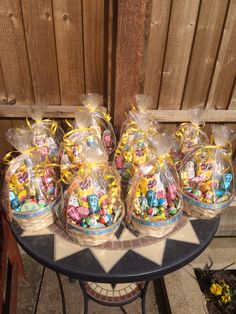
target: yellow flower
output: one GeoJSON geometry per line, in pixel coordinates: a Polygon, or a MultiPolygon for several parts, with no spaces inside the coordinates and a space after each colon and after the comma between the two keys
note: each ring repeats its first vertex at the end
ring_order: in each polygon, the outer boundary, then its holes
{"type": "Polygon", "coordinates": [[[226,294],[221,296],[221,301],[224,303],[229,303],[231,300],[231,298],[229,294],[226,294]]]}
{"type": "Polygon", "coordinates": [[[211,293],[216,296],[217,296],[222,294],[222,288],[219,284],[215,283],[213,283],[210,288],[211,293]]]}

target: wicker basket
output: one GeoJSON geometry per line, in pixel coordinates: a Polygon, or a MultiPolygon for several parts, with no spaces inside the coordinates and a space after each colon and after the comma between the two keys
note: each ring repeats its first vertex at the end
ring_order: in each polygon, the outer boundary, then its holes
{"type": "Polygon", "coordinates": [[[145,236],[149,236],[159,238],[166,236],[168,233],[172,231],[178,222],[182,215],[182,210],[178,210],[180,211],[174,216],[171,219],[158,221],[149,220],[145,220],[141,219],[134,215],[131,215],[131,219],[134,226],[140,233],[141,234],[145,236]]]}
{"type": "Polygon", "coordinates": [[[20,165],[25,161],[26,155],[20,155],[10,162],[9,167],[6,171],[3,192],[3,205],[5,209],[7,218],[11,221],[12,220],[16,221],[16,222],[23,230],[32,231],[37,231],[45,228],[52,224],[57,218],[61,209],[61,193],[59,193],[58,197],[49,205],[41,209],[33,211],[16,211],[12,210],[10,203],[9,194],[9,185],[12,175],[20,165]]]}
{"type": "Polygon", "coordinates": [[[37,231],[45,228],[52,224],[53,224],[57,217],[57,213],[60,209],[61,203],[61,196],[59,196],[55,201],[48,206],[39,210],[35,211],[19,212],[12,211],[12,219],[17,222],[17,223],[21,228],[21,229],[29,231],[37,231]]]}
{"type": "Polygon", "coordinates": [[[231,195],[231,196],[227,201],[219,203],[210,204],[199,201],[194,199],[187,194],[183,192],[184,210],[188,215],[196,218],[203,219],[210,219],[214,218],[222,213],[224,209],[228,207],[233,200],[235,195],[231,195]]]}
{"type": "Polygon", "coordinates": [[[116,231],[119,227],[125,215],[125,211],[123,210],[120,216],[117,221],[109,226],[102,228],[85,228],[78,225],[73,224],[68,221],[66,223],[66,231],[70,238],[82,246],[94,246],[99,245],[110,240],[113,236],[116,231]]]}

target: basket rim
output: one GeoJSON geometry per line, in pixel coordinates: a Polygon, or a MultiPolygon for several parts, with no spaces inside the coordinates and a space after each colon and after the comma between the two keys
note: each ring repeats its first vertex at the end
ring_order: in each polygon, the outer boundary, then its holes
{"type": "Polygon", "coordinates": [[[169,225],[176,222],[182,215],[183,213],[183,209],[180,209],[176,215],[175,215],[170,219],[163,220],[157,221],[150,220],[148,221],[138,217],[132,213],[131,215],[131,219],[132,219],[139,223],[143,225],[150,226],[164,226],[169,225]]]}
{"type": "Polygon", "coordinates": [[[59,194],[57,199],[55,199],[52,203],[45,207],[38,210],[32,211],[26,211],[20,212],[22,211],[16,212],[18,211],[12,211],[12,215],[17,217],[20,218],[30,218],[30,216],[35,216],[33,217],[39,216],[45,213],[50,211],[52,208],[52,207],[56,206],[61,199],[62,199],[61,194],[59,194]]]}

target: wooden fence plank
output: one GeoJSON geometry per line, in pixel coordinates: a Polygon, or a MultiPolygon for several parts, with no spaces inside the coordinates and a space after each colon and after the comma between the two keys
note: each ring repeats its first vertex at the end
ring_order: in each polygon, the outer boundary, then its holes
{"type": "Polygon", "coordinates": [[[6,134],[7,130],[11,128],[12,126],[12,121],[9,119],[0,119],[1,130],[0,135],[0,141],[1,145],[0,154],[0,159],[2,160],[6,153],[12,150],[12,146],[7,142],[6,138],[6,134]]]}
{"type": "Polygon", "coordinates": [[[183,99],[182,108],[185,109],[192,107],[200,106],[204,107],[210,82],[211,75],[213,70],[214,62],[216,56],[223,24],[228,2],[227,0],[203,0],[201,6],[199,20],[193,47],[193,50],[187,78],[185,91],[183,99]]]}
{"type": "Polygon", "coordinates": [[[168,34],[167,47],[165,58],[164,69],[162,75],[161,88],[160,92],[159,105],[159,109],[176,109],[180,108],[181,104],[184,85],[191,49],[193,38],[199,7],[200,0],[173,0],[169,30],[168,34]]]}
{"type": "Polygon", "coordinates": [[[121,126],[121,125],[125,118],[125,112],[129,110],[134,99],[134,94],[139,93],[140,74],[142,62],[142,58],[144,38],[145,11],[146,4],[146,0],[120,0],[118,10],[118,23],[116,55],[116,70],[115,93],[114,121],[117,126],[121,126]]]}
{"type": "Polygon", "coordinates": [[[230,6],[229,6],[227,19],[225,25],[218,57],[212,82],[206,107],[209,109],[215,108],[218,109],[224,109],[228,107],[229,98],[231,93],[232,87],[234,83],[236,64],[236,47],[235,43],[236,39],[236,1],[230,1],[230,6]]]}
{"type": "MultiPolygon", "coordinates": [[[[151,113],[156,115],[157,119],[161,122],[171,123],[178,122],[182,122],[191,121],[192,114],[192,110],[147,110],[151,113]]],[[[236,110],[204,110],[202,117],[203,121],[210,122],[236,122],[236,110]]],[[[74,112],[77,110],[78,106],[66,106],[54,105],[50,105],[46,107],[46,112],[45,117],[53,118],[70,118],[74,117],[74,112]]],[[[28,105],[0,105],[0,117],[17,118],[24,117],[28,115],[28,105]]],[[[130,109],[129,104],[132,102],[128,100],[132,98],[133,94],[129,94],[127,90],[128,106],[126,102],[123,105],[127,106],[120,113],[122,121],[125,116],[124,112],[130,109]]],[[[106,113],[107,108],[101,107],[106,113]]],[[[114,108],[121,108],[119,106],[114,108]]]]}
{"type": "Polygon", "coordinates": [[[4,79],[2,71],[1,62],[0,63],[0,104],[5,102],[3,101],[7,98],[5,84],[4,79]]]}
{"type": "Polygon", "coordinates": [[[153,102],[153,109],[157,108],[157,101],[159,93],[161,78],[162,71],[163,61],[168,30],[168,26],[171,4],[171,0],[153,0],[152,3],[151,15],[151,19],[148,44],[147,48],[146,65],[144,69],[145,73],[144,88],[144,93],[148,95],[152,96],[153,102]]]}
{"type": "Polygon", "coordinates": [[[35,1],[22,0],[22,7],[28,51],[32,76],[35,99],[35,104],[60,104],[60,98],[58,76],[56,51],[55,50],[55,43],[52,8],[50,0],[33,0],[35,1]]]}
{"type": "Polygon", "coordinates": [[[82,11],[81,2],[76,0],[53,0],[53,7],[56,43],[57,54],[61,96],[61,105],[75,105],[79,103],[79,95],[84,93],[84,77],[83,54],[82,11]]]}
{"type": "Polygon", "coordinates": [[[83,21],[84,51],[85,73],[85,80],[86,92],[95,92],[103,94],[104,90],[104,0],[82,0],[83,4],[83,21]]]}
{"type": "Polygon", "coordinates": [[[230,102],[229,109],[236,109],[236,86],[235,84],[234,88],[230,102]]]}
{"type": "Polygon", "coordinates": [[[15,100],[19,104],[25,104],[32,103],[34,100],[32,89],[31,77],[28,60],[27,51],[24,33],[24,27],[23,25],[21,8],[19,0],[0,0],[0,56],[3,76],[8,100],[15,100]]]}

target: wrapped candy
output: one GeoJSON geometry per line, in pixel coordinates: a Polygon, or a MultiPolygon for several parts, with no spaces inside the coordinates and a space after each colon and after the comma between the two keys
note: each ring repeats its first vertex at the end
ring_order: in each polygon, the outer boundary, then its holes
{"type": "Polygon", "coordinates": [[[102,142],[107,154],[110,155],[113,153],[116,147],[116,139],[114,130],[112,125],[110,121],[110,115],[105,113],[101,108],[103,98],[101,95],[94,93],[89,93],[81,95],[81,101],[84,107],[79,107],[77,112],[75,114],[75,127],[69,123],[69,125],[72,129],[77,128],[75,129],[87,128],[92,130],[102,142]]]}
{"type": "Polygon", "coordinates": [[[152,150],[154,151],[153,155],[156,158],[153,158],[146,163],[142,165],[134,176],[131,182],[131,187],[128,196],[127,203],[132,222],[136,228],[141,234],[156,237],[160,237],[164,236],[174,228],[182,214],[182,198],[180,188],[178,184],[178,176],[172,163],[169,152],[173,144],[173,138],[168,134],[163,134],[152,139],[152,150]]]}
{"type": "Polygon", "coordinates": [[[83,162],[72,182],[64,192],[64,214],[62,217],[62,224],[65,224],[66,231],[71,238],[82,245],[98,245],[110,239],[118,227],[124,215],[124,206],[121,198],[120,183],[120,179],[116,169],[108,164],[106,154],[101,155],[97,154],[95,146],[86,146],[82,151],[81,157],[83,162]]]}
{"type": "Polygon", "coordinates": [[[175,147],[172,151],[172,158],[176,161],[182,160],[183,157],[189,152],[194,149],[198,146],[204,144],[208,144],[209,140],[207,134],[201,129],[204,125],[201,120],[203,112],[203,110],[199,108],[196,108],[191,110],[191,122],[189,123],[182,123],[177,129],[175,135],[177,141],[175,147]]]}
{"type": "Polygon", "coordinates": [[[223,125],[212,125],[212,133],[214,141],[214,145],[202,145],[185,156],[180,171],[181,184],[183,191],[183,197],[186,204],[185,209],[188,214],[198,218],[210,219],[222,213],[223,209],[227,207],[232,200],[234,195],[234,182],[233,169],[231,159],[231,145],[229,141],[233,132],[223,125]]]}
{"type": "MultiPolygon", "coordinates": [[[[7,140],[22,154],[8,162],[9,166],[6,172],[4,186],[4,203],[10,219],[12,218],[19,224],[22,229],[36,231],[44,228],[52,224],[56,217],[57,213],[60,209],[61,191],[59,181],[59,174],[55,169],[53,164],[48,163],[47,157],[36,147],[32,147],[31,145],[34,135],[33,131],[28,129],[10,129],[7,133],[7,140]]],[[[6,156],[10,157],[11,153],[6,156]]]]}
{"type": "Polygon", "coordinates": [[[60,143],[63,137],[64,133],[61,127],[59,127],[58,123],[49,119],[43,119],[44,114],[46,109],[45,106],[40,106],[32,105],[29,114],[34,121],[32,126],[27,118],[28,127],[32,130],[33,134],[32,141],[32,146],[37,147],[39,151],[47,157],[50,162],[57,162],[59,153],[60,143]]]}
{"type": "Polygon", "coordinates": [[[114,156],[114,161],[118,171],[121,176],[121,182],[124,194],[128,193],[130,182],[135,172],[140,166],[146,162],[150,155],[150,142],[149,138],[154,135],[158,133],[157,128],[158,128],[157,123],[153,116],[148,112],[144,110],[150,104],[151,100],[150,96],[142,95],[136,95],[137,108],[129,112],[128,117],[124,124],[122,128],[120,140],[114,156]]]}

